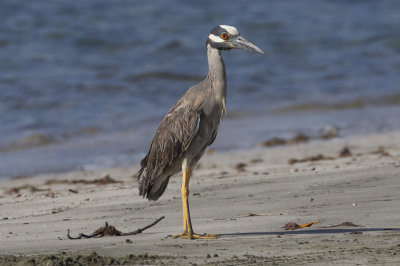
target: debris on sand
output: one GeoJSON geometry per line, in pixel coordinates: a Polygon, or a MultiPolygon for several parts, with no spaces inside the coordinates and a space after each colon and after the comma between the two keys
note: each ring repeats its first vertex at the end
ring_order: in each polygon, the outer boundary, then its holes
{"type": "Polygon", "coordinates": [[[355,224],[351,222],[347,222],[349,221],[345,222],[344,222],[340,224],[328,226],[323,227],[326,228],[343,227],[341,226],[345,227],[363,227],[365,226],[355,224]]]}
{"type": "Polygon", "coordinates": [[[298,133],[297,135],[290,139],[285,139],[278,137],[274,137],[268,140],[264,141],[260,143],[260,146],[267,147],[272,147],[282,145],[292,145],[307,142],[313,139],[326,140],[338,137],[339,136],[338,131],[339,130],[335,127],[331,126],[323,130],[322,134],[317,136],[308,136],[302,133],[298,133]]]}
{"type": "MultiPolygon", "coordinates": [[[[122,181],[118,181],[111,178],[109,174],[106,174],[106,175],[99,179],[89,180],[77,179],[79,180],[62,180],[52,179],[48,180],[43,184],[47,186],[55,184],[93,184],[102,185],[119,183],[123,183],[122,181]]],[[[49,188],[39,188],[35,186],[27,184],[21,186],[15,187],[8,189],[5,193],[10,195],[12,194],[16,194],[20,195],[20,191],[23,190],[30,190],[31,193],[42,192],[47,192],[46,195],[48,197],[55,197],[55,193],[49,188]]],[[[68,189],[68,191],[76,194],[79,192],[76,190],[72,189],[68,189]]]]}
{"type": "Polygon", "coordinates": [[[46,185],[59,184],[93,184],[102,185],[119,183],[123,183],[122,181],[118,181],[112,178],[111,178],[109,174],[106,174],[106,175],[99,179],[89,180],[84,180],[80,179],[76,180],[63,180],[51,179],[46,181],[45,183],[46,185]]]}
{"type": "Polygon", "coordinates": [[[381,156],[381,157],[390,156],[388,157],[392,156],[387,152],[383,146],[379,146],[377,150],[370,153],[371,154],[377,154],[381,156]]]}
{"type": "Polygon", "coordinates": [[[8,189],[10,190],[5,191],[5,193],[10,195],[13,194],[19,194],[20,190],[29,189],[31,193],[47,191],[51,190],[47,188],[46,189],[42,189],[32,185],[23,185],[21,186],[15,187],[8,189]]]}
{"type": "Polygon", "coordinates": [[[259,158],[255,158],[253,159],[252,159],[248,162],[253,163],[254,163],[254,164],[263,162],[263,159],[259,158]]]}
{"type": "Polygon", "coordinates": [[[247,166],[247,164],[243,163],[238,163],[235,167],[238,172],[243,172],[247,169],[245,169],[247,166]]]}
{"type": "Polygon", "coordinates": [[[275,137],[273,138],[272,138],[268,140],[261,142],[260,145],[264,147],[271,147],[275,146],[282,145],[286,144],[288,142],[284,139],[275,137]]]}
{"type": "Polygon", "coordinates": [[[282,138],[276,137],[270,139],[262,142],[259,144],[264,147],[271,147],[281,145],[287,145],[296,144],[309,141],[310,137],[309,137],[302,133],[298,133],[297,135],[290,139],[286,140],[282,138]]]}
{"type": "Polygon", "coordinates": [[[264,213],[249,213],[246,215],[242,217],[245,218],[250,217],[261,216],[268,216],[268,214],[264,213]]]}
{"type": "Polygon", "coordinates": [[[108,236],[120,236],[135,235],[141,233],[145,230],[155,225],[163,219],[166,217],[162,216],[152,223],[142,228],[140,228],[134,231],[126,233],[124,233],[118,230],[113,226],[110,225],[106,222],[104,227],[101,227],[93,232],[93,233],[89,235],[83,234],[85,233],[80,233],[78,237],[71,237],[70,235],[70,231],[68,228],[67,233],[67,237],[72,240],[84,238],[90,238],[108,236]]]}
{"type": "Polygon", "coordinates": [[[78,193],[78,191],[73,189],[68,189],[69,192],[76,194],[78,193]]]}
{"type": "Polygon", "coordinates": [[[290,222],[286,223],[284,227],[281,228],[284,228],[286,230],[295,230],[300,228],[309,227],[314,224],[316,223],[320,223],[320,221],[315,221],[313,222],[312,222],[300,225],[294,222],[290,222]]]}
{"type": "MultiPolygon", "coordinates": [[[[325,155],[320,154],[313,156],[306,157],[301,159],[298,159],[292,158],[288,160],[288,164],[292,165],[297,163],[304,162],[312,161],[329,160],[333,160],[339,158],[351,157],[353,155],[350,149],[346,146],[344,146],[339,153],[339,154],[337,158],[324,156],[325,155]]],[[[369,153],[370,154],[376,154],[382,156],[380,157],[391,156],[384,148],[385,147],[379,146],[377,150],[369,153]]]]}
{"type": "Polygon", "coordinates": [[[318,155],[306,157],[301,159],[296,159],[292,158],[288,160],[288,164],[292,165],[301,162],[315,161],[326,160],[332,160],[335,158],[331,157],[327,157],[321,154],[318,154],[318,155]]]}
{"type": "Polygon", "coordinates": [[[346,157],[351,157],[352,155],[352,154],[349,148],[345,146],[346,147],[343,147],[339,154],[340,159],[341,158],[346,157]]]}
{"type": "MultiPolygon", "coordinates": [[[[292,165],[297,163],[304,162],[314,161],[327,160],[333,160],[337,158],[332,157],[328,157],[321,154],[318,154],[318,155],[306,157],[301,159],[296,159],[292,158],[288,160],[288,164],[292,165]]],[[[339,154],[338,158],[351,157],[352,155],[352,153],[349,148],[345,146],[342,149],[339,153],[339,154]]]]}
{"type": "Polygon", "coordinates": [[[310,139],[311,138],[302,133],[298,133],[296,136],[291,139],[290,138],[287,142],[287,144],[297,144],[305,142],[308,142],[310,139]]]}

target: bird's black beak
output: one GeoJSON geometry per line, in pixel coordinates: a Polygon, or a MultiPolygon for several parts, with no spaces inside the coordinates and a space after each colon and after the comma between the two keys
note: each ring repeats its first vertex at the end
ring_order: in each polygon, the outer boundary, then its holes
{"type": "Polygon", "coordinates": [[[244,38],[240,36],[238,36],[235,38],[230,40],[231,43],[233,47],[231,48],[241,49],[259,53],[264,54],[264,53],[262,50],[252,43],[244,38]]]}

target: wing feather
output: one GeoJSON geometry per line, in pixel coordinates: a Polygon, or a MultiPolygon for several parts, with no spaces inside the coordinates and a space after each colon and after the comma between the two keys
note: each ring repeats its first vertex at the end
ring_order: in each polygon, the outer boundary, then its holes
{"type": "Polygon", "coordinates": [[[154,137],[147,155],[141,162],[141,168],[138,173],[139,190],[140,194],[147,197],[152,185],[162,173],[178,159],[188,148],[199,128],[201,114],[201,110],[193,106],[185,105],[179,100],[168,112],[160,124],[154,137]]]}

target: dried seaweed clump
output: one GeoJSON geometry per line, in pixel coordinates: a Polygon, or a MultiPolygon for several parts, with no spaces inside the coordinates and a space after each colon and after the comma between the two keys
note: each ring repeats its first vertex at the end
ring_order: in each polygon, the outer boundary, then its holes
{"type": "Polygon", "coordinates": [[[70,231],[68,228],[67,233],[67,237],[72,240],[84,238],[91,238],[109,236],[122,236],[135,235],[141,233],[145,230],[155,225],[163,219],[166,217],[162,216],[152,223],[142,228],[140,228],[134,231],[126,233],[124,233],[116,229],[114,226],[110,225],[106,222],[104,227],[101,227],[96,230],[91,234],[88,235],[83,233],[80,233],[78,237],[74,237],[70,236],[70,231]]]}

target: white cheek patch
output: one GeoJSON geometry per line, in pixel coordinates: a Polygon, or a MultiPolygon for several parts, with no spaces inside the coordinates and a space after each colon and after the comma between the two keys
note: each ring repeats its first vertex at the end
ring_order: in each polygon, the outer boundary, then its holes
{"type": "Polygon", "coordinates": [[[226,40],[221,39],[220,37],[213,34],[209,34],[208,38],[213,42],[220,43],[224,42],[226,40]]]}
{"type": "Polygon", "coordinates": [[[235,27],[226,25],[220,25],[218,26],[226,30],[229,34],[234,35],[238,35],[238,31],[235,27]]]}

